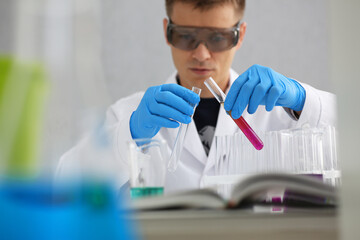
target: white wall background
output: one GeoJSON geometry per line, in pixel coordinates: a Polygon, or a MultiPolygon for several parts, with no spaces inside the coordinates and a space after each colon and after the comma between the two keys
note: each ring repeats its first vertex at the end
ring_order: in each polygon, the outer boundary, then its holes
{"type": "Polygon", "coordinates": [[[12,45],[11,43],[13,35],[13,23],[12,19],[13,15],[13,5],[11,1],[12,0],[0,0],[0,34],[1,32],[0,39],[0,54],[9,54],[11,49],[12,49],[12,45]]]}

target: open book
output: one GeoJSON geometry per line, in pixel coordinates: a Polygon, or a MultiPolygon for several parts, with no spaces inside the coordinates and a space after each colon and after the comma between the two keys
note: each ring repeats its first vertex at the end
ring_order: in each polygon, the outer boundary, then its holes
{"type": "Polygon", "coordinates": [[[312,176],[299,175],[280,173],[272,173],[270,174],[258,174],[252,175],[243,179],[234,185],[233,191],[229,200],[226,200],[222,197],[213,189],[198,189],[175,193],[162,196],[142,198],[133,200],[132,207],[136,210],[151,210],[170,209],[193,208],[218,209],[231,208],[244,208],[256,206],[278,206],[301,207],[336,207],[338,203],[338,197],[336,188],[330,185],[323,183],[321,179],[316,178],[312,176]]]}

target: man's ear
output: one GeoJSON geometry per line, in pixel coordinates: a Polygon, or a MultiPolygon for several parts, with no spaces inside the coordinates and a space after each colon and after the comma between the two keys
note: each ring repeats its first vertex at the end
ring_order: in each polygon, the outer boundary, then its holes
{"type": "Polygon", "coordinates": [[[167,44],[170,45],[169,41],[168,43],[167,34],[167,30],[168,20],[169,19],[165,18],[163,20],[163,27],[165,39],[167,44]]]}
{"type": "Polygon", "coordinates": [[[241,23],[239,32],[239,36],[240,34],[238,42],[236,46],[236,50],[237,50],[241,47],[245,36],[247,25],[247,24],[248,23],[245,22],[241,23]]]}

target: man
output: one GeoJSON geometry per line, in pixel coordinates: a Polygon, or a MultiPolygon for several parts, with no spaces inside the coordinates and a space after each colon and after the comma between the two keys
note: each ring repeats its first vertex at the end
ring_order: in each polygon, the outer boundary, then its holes
{"type": "MultiPolygon", "coordinates": [[[[313,127],[319,127],[327,125],[335,125],[335,98],[332,94],[320,91],[282,75],[269,68],[257,65],[252,66],[240,76],[230,68],[236,51],[241,48],[246,31],[247,25],[242,20],[246,0],[214,0],[210,1],[198,0],[166,0],[166,8],[168,17],[163,20],[164,35],[171,50],[174,64],[177,70],[163,85],[151,87],[144,93],[140,92],[118,101],[108,109],[106,125],[111,129],[114,141],[114,149],[118,160],[126,165],[126,142],[141,138],[156,138],[165,139],[171,152],[177,134],[179,123],[189,124],[180,163],[175,172],[168,173],[165,188],[167,192],[201,187],[201,179],[206,175],[214,175],[215,149],[210,147],[215,135],[232,135],[240,130],[225,111],[230,111],[234,120],[242,116],[256,132],[271,131],[299,127],[306,123],[313,127]],[[227,96],[223,109],[204,85],[204,81],[210,77],[214,79],[227,96]],[[202,89],[201,99],[190,90],[193,85],[202,89]],[[192,104],[198,104],[193,122],[190,117],[193,113],[192,104]]],[[[119,185],[126,183],[128,176],[119,173],[119,185]]],[[[62,158],[63,165],[70,162],[71,151],[62,158]]]]}

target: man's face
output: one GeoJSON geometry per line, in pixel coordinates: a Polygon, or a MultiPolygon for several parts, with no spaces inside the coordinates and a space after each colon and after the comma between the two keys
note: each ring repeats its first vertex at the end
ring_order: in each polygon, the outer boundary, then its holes
{"type": "MultiPolygon", "coordinates": [[[[242,23],[240,27],[240,39],[236,46],[228,50],[217,52],[212,52],[202,43],[199,44],[195,50],[183,50],[176,48],[167,42],[171,48],[174,64],[177,69],[181,85],[189,89],[190,89],[194,86],[202,88],[202,97],[212,97],[212,95],[204,85],[204,81],[211,76],[224,91],[227,88],[229,80],[229,72],[235,53],[241,46],[246,29],[246,23],[242,23]]],[[[228,4],[203,11],[196,9],[195,10],[191,4],[185,4],[180,2],[176,2],[173,7],[171,19],[173,24],[182,26],[197,27],[230,28],[232,27],[240,20],[234,9],[233,5],[228,4]]],[[[164,19],[163,23],[164,27],[165,37],[168,20],[164,19]]]]}

